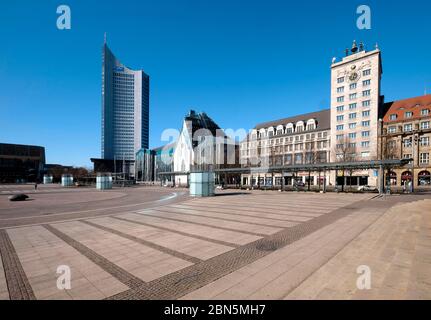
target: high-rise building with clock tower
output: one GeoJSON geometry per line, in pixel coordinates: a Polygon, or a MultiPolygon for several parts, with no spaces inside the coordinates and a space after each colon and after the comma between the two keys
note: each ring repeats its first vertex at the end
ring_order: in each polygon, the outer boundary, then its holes
{"type": "MultiPolygon", "coordinates": [[[[366,51],[362,43],[358,46],[354,40],[352,48],[346,50],[346,55],[339,62],[335,57],[331,66],[331,162],[351,162],[373,160],[378,159],[378,137],[381,124],[379,120],[381,107],[383,100],[381,93],[381,81],[382,69],[381,52],[377,47],[371,51],[366,51]]],[[[360,176],[364,179],[370,179],[369,183],[374,184],[371,172],[355,172],[355,176],[360,176]]]]}

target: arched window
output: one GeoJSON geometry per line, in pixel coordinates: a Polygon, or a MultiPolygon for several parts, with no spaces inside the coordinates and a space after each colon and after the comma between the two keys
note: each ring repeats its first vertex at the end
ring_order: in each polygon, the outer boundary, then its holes
{"type": "Polygon", "coordinates": [[[279,125],[276,130],[276,135],[283,135],[284,133],[284,129],[283,125],[279,125]]]}
{"type": "Polygon", "coordinates": [[[412,181],[412,173],[409,171],[405,171],[404,173],[403,171],[401,178],[402,184],[404,184],[412,181]]]}
{"type": "Polygon", "coordinates": [[[397,174],[393,171],[391,171],[387,177],[387,183],[388,181],[390,185],[395,186],[397,185],[397,174]]]}
{"type": "Polygon", "coordinates": [[[307,121],[307,126],[306,130],[309,131],[315,130],[316,128],[316,123],[315,119],[311,119],[307,121]]]}
{"type": "Polygon", "coordinates": [[[418,175],[418,185],[421,186],[430,186],[431,184],[431,175],[429,171],[421,171],[418,175]]]}
{"type": "Polygon", "coordinates": [[[273,127],[269,127],[267,131],[268,133],[268,137],[273,137],[274,135],[274,128],[273,127]]]}
{"type": "Polygon", "coordinates": [[[292,123],[290,123],[286,125],[286,134],[290,134],[294,133],[294,124],[292,123]]]}
{"type": "Polygon", "coordinates": [[[304,123],[303,121],[299,121],[298,123],[297,121],[296,128],[296,132],[303,132],[304,130],[304,123]]]}
{"type": "Polygon", "coordinates": [[[265,138],[266,136],[266,130],[263,128],[259,130],[259,137],[261,138],[265,138]]]}

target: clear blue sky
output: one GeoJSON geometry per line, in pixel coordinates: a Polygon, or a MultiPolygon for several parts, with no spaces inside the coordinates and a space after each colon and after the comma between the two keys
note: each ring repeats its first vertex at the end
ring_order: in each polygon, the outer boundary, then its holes
{"type": "Polygon", "coordinates": [[[431,2],[423,0],[397,1],[363,1],[212,0],[102,1],[98,0],[30,1],[1,1],[0,8],[0,142],[41,145],[46,147],[47,162],[69,165],[90,165],[89,157],[100,157],[101,77],[101,48],[105,30],[111,48],[121,61],[132,68],[143,68],[151,77],[150,143],[153,148],[160,145],[160,135],[165,128],[180,128],[182,118],[191,107],[208,113],[221,127],[235,129],[252,127],[257,123],[329,107],[330,82],[330,63],[333,56],[341,57],[346,47],[351,45],[353,39],[364,42],[370,50],[378,42],[383,53],[383,92],[388,100],[405,98],[423,94],[425,82],[431,90],[431,27],[430,22],[431,2]],[[72,12],[72,31],[61,31],[56,28],[56,7],[61,4],[70,5],[72,12]],[[356,28],[356,7],[361,4],[369,4],[372,10],[372,30],[361,31],[356,28]]]}

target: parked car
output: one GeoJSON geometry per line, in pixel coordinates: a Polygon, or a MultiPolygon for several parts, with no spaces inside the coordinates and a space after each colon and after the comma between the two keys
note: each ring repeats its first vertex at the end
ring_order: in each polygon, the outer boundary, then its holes
{"type": "Polygon", "coordinates": [[[359,186],[357,190],[359,191],[366,192],[378,192],[378,189],[376,187],[368,186],[370,185],[367,185],[363,186],[359,186]]]}
{"type": "Polygon", "coordinates": [[[301,181],[297,182],[296,185],[298,187],[302,187],[300,188],[305,187],[305,183],[301,181]]]}

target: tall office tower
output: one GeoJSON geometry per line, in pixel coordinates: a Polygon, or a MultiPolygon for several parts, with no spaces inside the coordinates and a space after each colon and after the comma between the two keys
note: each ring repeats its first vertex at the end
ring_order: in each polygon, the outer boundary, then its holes
{"type": "MultiPolygon", "coordinates": [[[[331,67],[331,143],[332,147],[331,162],[343,162],[373,160],[378,159],[378,143],[379,129],[381,125],[379,121],[381,105],[381,82],[382,68],[381,53],[377,46],[373,51],[366,51],[362,43],[358,46],[355,41],[351,49],[346,49],[346,56],[338,63],[335,58],[331,67]]],[[[364,172],[358,174],[364,179],[368,179],[371,174],[364,172]]]]}
{"type": "Polygon", "coordinates": [[[110,50],[105,40],[103,51],[102,87],[102,158],[108,160],[121,160],[134,161],[135,155],[140,149],[149,147],[149,77],[143,70],[132,70],[123,65],[113,54],[110,50]]]}
{"type": "Polygon", "coordinates": [[[378,154],[379,110],[381,103],[381,82],[382,68],[380,51],[377,47],[374,51],[365,51],[362,43],[358,48],[355,41],[351,50],[346,50],[346,56],[339,62],[334,62],[331,67],[331,138],[332,144],[335,149],[332,153],[332,161],[335,161],[343,156],[343,152],[349,147],[350,157],[355,161],[376,159],[378,154]],[[343,143],[351,144],[342,147],[343,143]]]}

